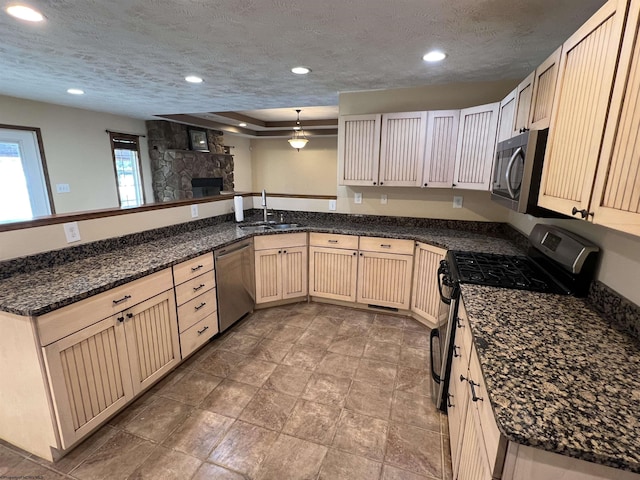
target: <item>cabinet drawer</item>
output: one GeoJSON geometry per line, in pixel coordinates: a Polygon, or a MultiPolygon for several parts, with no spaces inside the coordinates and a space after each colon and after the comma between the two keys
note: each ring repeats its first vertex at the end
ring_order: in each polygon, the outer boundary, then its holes
{"type": "Polygon", "coordinates": [[[413,255],[414,251],[414,240],[393,239],[376,237],[359,237],[359,249],[365,251],[413,255]]]}
{"type": "Polygon", "coordinates": [[[41,345],[45,346],[55,341],[78,331],[96,322],[123,311],[145,300],[172,288],[173,283],[170,269],[166,269],[107,291],[37,318],[37,324],[40,336],[41,345]]]}
{"type": "Polygon", "coordinates": [[[307,246],[307,233],[297,233],[273,235],[258,236],[254,237],[254,246],[255,250],[259,250],[300,246],[307,246]]]}
{"type": "Polygon", "coordinates": [[[210,252],[192,259],[173,266],[173,272],[175,285],[178,285],[201,274],[214,269],[213,253],[210,252]]]}
{"type": "Polygon", "coordinates": [[[176,301],[178,306],[179,306],[215,287],[215,275],[213,271],[208,272],[203,274],[176,286],[176,301]]]}
{"type": "Polygon", "coordinates": [[[217,312],[214,312],[201,320],[182,333],[180,335],[181,354],[183,359],[195,351],[199,347],[205,343],[218,332],[218,325],[217,312]]]}
{"type": "Polygon", "coordinates": [[[329,247],[349,249],[358,249],[358,237],[351,235],[316,233],[310,233],[309,244],[310,246],[329,247]]]}
{"type": "Polygon", "coordinates": [[[458,308],[458,317],[456,321],[456,333],[455,340],[458,345],[462,344],[466,352],[471,352],[473,343],[472,338],[472,334],[471,329],[469,325],[468,316],[461,297],[458,308]]]}
{"type": "Polygon", "coordinates": [[[216,294],[216,290],[212,289],[192,299],[186,303],[178,307],[178,319],[179,331],[182,333],[196,323],[217,310],[216,294]]]}

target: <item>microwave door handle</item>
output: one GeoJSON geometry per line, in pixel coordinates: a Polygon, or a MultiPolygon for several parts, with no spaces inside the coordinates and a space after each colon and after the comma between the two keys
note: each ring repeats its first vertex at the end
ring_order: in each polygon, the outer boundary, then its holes
{"type": "Polygon", "coordinates": [[[518,156],[523,154],[523,150],[522,147],[518,147],[511,157],[507,166],[505,173],[505,177],[507,189],[512,199],[516,199],[516,193],[513,188],[511,184],[510,179],[511,171],[515,163],[515,161],[518,156]]]}

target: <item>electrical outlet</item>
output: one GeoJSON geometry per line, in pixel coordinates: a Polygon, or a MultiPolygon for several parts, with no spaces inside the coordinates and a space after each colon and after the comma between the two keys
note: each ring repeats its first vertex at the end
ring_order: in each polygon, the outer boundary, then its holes
{"type": "Polygon", "coordinates": [[[76,242],[81,240],[79,229],[77,222],[64,223],[63,226],[67,242],[67,243],[71,243],[76,242]]]}
{"type": "Polygon", "coordinates": [[[381,194],[380,203],[384,205],[386,205],[388,203],[388,199],[387,194],[381,194]]]}
{"type": "Polygon", "coordinates": [[[193,218],[197,218],[198,216],[198,205],[196,204],[192,205],[191,206],[191,217],[193,218]]]}
{"type": "Polygon", "coordinates": [[[336,211],[337,207],[337,201],[335,200],[329,200],[329,210],[332,211],[336,211]]]}
{"type": "Polygon", "coordinates": [[[461,196],[454,196],[453,199],[453,208],[462,208],[463,206],[463,197],[461,196]]]}
{"type": "Polygon", "coordinates": [[[354,194],[354,203],[357,204],[362,204],[362,193],[359,192],[354,194]]]}
{"type": "Polygon", "coordinates": [[[70,185],[68,184],[56,184],[56,192],[59,193],[70,193],[70,185]]]}

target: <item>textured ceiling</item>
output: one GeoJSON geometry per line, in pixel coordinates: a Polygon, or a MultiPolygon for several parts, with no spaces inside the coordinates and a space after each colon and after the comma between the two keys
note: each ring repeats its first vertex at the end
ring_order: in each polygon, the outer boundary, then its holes
{"type": "Polygon", "coordinates": [[[81,0],[29,0],[48,18],[43,24],[26,24],[0,12],[0,94],[144,118],[160,114],[337,105],[337,92],[417,86],[453,82],[467,82],[523,78],[605,2],[601,0],[297,0],[81,0]],[[427,65],[420,57],[433,47],[444,49],[450,57],[439,65],[427,65]],[[290,67],[302,64],[314,69],[307,77],[290,74],[290,67]],[[183,79],[188,73],[204,77],[205,83],[198,85],[187,84],[183,79]],[[85,89],[86,95],[76,98],[65,93],[70,86],[85,89]]]}

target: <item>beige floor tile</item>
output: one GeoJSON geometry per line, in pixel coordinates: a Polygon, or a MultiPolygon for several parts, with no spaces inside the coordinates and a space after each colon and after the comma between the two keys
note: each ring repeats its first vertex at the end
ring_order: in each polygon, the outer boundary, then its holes
{"type": "Polygon", "coordinates": [[[335,335],[342,323],[342,318],[338,316],[328,316],[323,313],[319,313],[321,314],[316,315],[312,322],[306,330],[316,332],[322,335],[335,335]]]}
{"type": "Polygon", "coordinates": [[[317,316],[332,317],[342,320],[345,316],[349,314],[352,310],[351,308],[328,304],[324,304],[320,312],[317,316]]]}
{"type": "Polygon", "coordinates": [[[372,359],[397,364],[400,356],[400,346],[392,343],[376,341],[376,340],[369,339],[365,346],[363,357],[372,359]]]}
{"type": "Polygon", "coordinates": [[[431,391],[431,377],[429,371],[406,367],[399,367],[396,384],[395,386],[396,390],[404,391],[430,397],[431,391]]]}
{"type": "Polygon", "coordinates": [[[390,426],[385,458],[385,462],[417,474],[430,476],[442,479],[443,470],[442,465],[441,438],[440,434],[409,425],[393,423],[390,426]]]}
{"type": "Polygon", "coordinates": [[[206,459],[212,450],[224,436],[226,432],[234,422],[233,418],[226,417],[212,412],[197,409],[191,413],[191,415],[162,443],[165,447],[182,452],[194,457],[202,459],[206,459]]]}
{"type": "Polygon", "coordinates": [[[302,344],[314,346],[319,348],[326,349],[330,346],[334,339],[334,335],[326,335],[322,333],[315,330],[307,329],[297,341],[298,344],[302,344]]]}
{"type": "Polygon", "coordinates": [[[327,445],[331,444],[340,415],[341,411],[340,407],[334,407],[300,399],[296,405],[283,429],[283,433],[319,444],[327,445]]]}
{"type": "Polygon", "coordinates": [[[245,320],[234,328],[237,332],[245,334],[259,337],[263,337],[269,333],[275,326],[275,323],[270,322],[270,321],[254,317],[250,317],[245,320]]]}
{"type": "Polygon", "coordinates": [[[397,366],[391,363],[362,358],[360,362],[355,378],[356,380],[369,383],[390,389],[393,389],[394,384],[397,372],[397,366]]]}
{"type": "Polygon", "coordinates": [[[346,409],[362,414],[388,420],[389,418],[392,401],[393,391],[388,389],[364,382],[354,381],[351,386],[349,393],[346,399],[345,406],[346,409]]]}
{"type": "Polygon", "coordinates": [[[176,381],[157,391],[157,395],[191,405],[195,406],[201,403],[206,396],[222,381],[222,378],[207,374],[197,370],[192,370],[176,381]]]}
{"type": "Polygon", "coordinates": [[[353,309],[346,309],[342,316],[343,320],[343,324],[370,326],[373,322],[375,315],[376,314],[368,311],[353,309]]]}
{"type": "Polygon", "coordinates": [[[296,403],[296,398],[276,391],[260,389],[246,407],[238,419],[246,422],[276,431],[280,431],[284,426],[296,403]]]}
{"type": "Polygon", "coordinates": [[[171,432],[187,418],[193,408],[187,405],[170,399],[159,398],[125,426],[125,430],[141,437],[157,442],[161,442],[165,440],[171,432]]]}
{"type": "Polygon", "coordinates": [[[283,325],[278,325],[269,332],[266,336],[266,338],[285,343],[295,343],[300,337],[304,333],[305,329],[293,326],[282,324],[283,325]]]}
{"type": "Polygon", "coordinates": [[[238,354],[247,355],[252,351],[261,339],[261,336],[256,336],[245,333],[235,332],[219,344],[219,350],[230,351],[238,354]]]}
{"type": "Polygon", "coordinates": [[[313,319],[313,315],[308,313],[302,312],[296,310],[288,316],[283,319],[283,323],[287,325],[300,328],[305,329],[312,323],[313,319]]]}
{"type": "Polygon", "coordinates": [[[407,317],[405,317],[403,327],[408,330],[412,330],[427,333],[429,333],[430,329],[429,327],[415,319],[407,317]]]}
{"type": "Polygon", "coordinates": [[[429,334],[425,332],[420,331],[408,330],[404,330],[403,339],[402,344],[410,347],[428,349],[429,347],[429,334]]]}
{"type": "Polygon", "coordinates": [[[355,324],[347,323],[343,322],[338,329],[335,337],[336,341],[350,338],[355,337],[367,337],[369,332],[370,326],[368,325],[355,324]]]}
{"type": "Polygon", "coordinates": [[[258,390],[258,388],[250,385],[236,382],[226,379],[207,396],[199,406],[200,408],[232,418],[237,418],[258,390]]]}
{"type": "MultiPolygon", "coordinates": [[[[0,477],[4,475],[9,471],[24,460],[23,456],[12,450],[3,446],[0,446],[0,477]]],[[[44,460],[41,461],[44,462],[44,460]]]]}
{"type": "Polygon", "coordinates": [[[336,376],[350,378],[354,378],[359,365],[360,359],[357,357],[353,357],[331,352],[327,352],[327,353],[317,367],[315,372],[336,376]]]}
{"type": "Polygon", "coordinates": [[[301,313],[305,314],[311,318],[320,313],[324,308],[323,304],[314,302],[301,302],[294,305],[293,310],[297,313],[301,313]]]}
{"type": "Polygon", "coordinates": [[[249,356],[254,359],[277,363],[281,363],[285,356],[289,352],[293,345],[292,343],[285,343],[279,342],[265,338],[253,349],[249,356]]]}
{"type": "Polygon", "coordinates": [[[312,374],[310,370],[295,367],[291,367],[287,365],[279,365],[272,373],[263,386],[264,389],[271,390],[275,390],[293,396],[298,396],[302,393],[312,374]]]}
{"type": "Polygon", "coordinates": [[[295,344],[281,363],[287,365],[302,368],[309,370],[314,370],[325,355],[326,349],[320,348],[313,346],[301,344],[295,344]]]}
{"type": "Polygon", "coordinates": [[[430,397],[410,393],[397,390],[394,395],[391,417],[392,421],[401,423],[405,423],[420,427],[437,433],[441,432],[440,412],[437,410],[430,397]]]}
{"type": "Polygon", "coordinates": [[[354,336],[350,337],[342,337],[340,338],[336,337],[329,347],[328,351],[345,355],[357,357],[362,356],[366,344],[367,338],[363,336],[354,336]]]}
{"type": "MultiPolygon", "coordinates": [[[[151,391],[144,394],[127,407],[117,415],[108,421],[108,424],[119,429],[123,428],[137,416],[154,402],[158,397],[151,391]]],[[[171,376],[177,373],[179,378],[186,374],[186,371],[182,372],[174,372],[168,375],[171,376]]]]}
{"type": "Polygon", "coordinates": [[[433,477],[427,477],[406,471],[386,464],[383,468],[383,472],[380,480],[433,480],[433,477]]]}
{"type": "Polygon", "coordinates": [[[152,453],[145,462],[140,465],[127,480],[155,480],[159,479],[166,480],[181,480],[185,478],[190,478],[198,469],[202,462],[194,457],[185,454],[181,452],[171,450],[158,446],[152,453]]]}
{"type": "Polygon", "coordinates": [[[343,407],[351,383],[350,379],[331,375],[319,374],[314,374],[310,379],[302,395],[302,398],[327,405],[343,407]]]}
{"type": "Polygon", "coordinates": [[[405,327],[405,321],[409,318],[405,316],[392,315],[380,314],[376,314],[373,322],[373,326],[388,327],[396,328],[401,329],[405,327]]]}
{"type": "Polygon", "coordinates": [[[334,449],[329,449],[322,464],[318,480],[373,480],[378,479],[382,465],[378,462],[362,457],[354,455],[334,449]]]}
{"type": "Polygon", "coordinates": [[[236,365],[231,371],[228,376],[228,378],[234,381],[247,384],[258,387],[262,386],[277,366],[277,364],[254,359],[247,357],[236,365]]]}
{"type": "Polygon", "coordinates": [[[246,480],[245,476],[241,474],[210,463],[203,463],[191,480],[246,480]]]}
{"type": "Polygon", "coordinates": [[[267,457],[261,466],[257,478],[259,480],[273,480],[277,479],[298,480],[311,480],[316,478],[320,469],[323,460],[327,451],[326,447],[303,440],[282,434],[277,441],[272,447],[267,457]]]}
{"type": "Polygon", "coordinates": [[[384,451],[388,428],[388,422],[346,410],[343,410],[334,440],[332,446],[340,450],[357,455],[366,457],[378,461],[382,461],[384,456],[384,451]]]}
{"type": "Polygon", "coordinates": [[[404,331],[400,328],[387,327],[379,326],[373,326],[369,331],[369,337],[371,340],[399,345],[402,343],[404,331]]]}
{"type": "Polygon", "coordinates": [[[253,479],[258,469],[271,447],[275,442],[278,437],[278,433],[253,425],[245,423],[240,421],[236,421],[220,444],[214,450],[208,460],[230,469],[245,474],[253,479]]]}
{"type": "Polygon", "coordinates": [[[424,370],[429,370],[429,350],[410,347],[402,346],[400,352],[400,358],[399,363],[401,366],[424,370]]]}
{"type": "Polygon", "coordinates": [[[139,465],[143,463],[155,448],[155,444],[126,432],[119,431],[75,469],[70,473],[75,477],[81,480],[101,480],[124,479],[134,472],[139,465]]]}
{"type": "Polygon", "coordinates": [[[242,361],[248,357],[231,352],[215,350],[201,361],[195,368],[206,373],[219,377],[227,377],[231,371],[233,369],[242,361]]]}
{"type": "Polygon", "coordinates": [[[49,469],[46,467],[28,458],[21,458],[21,461],[8,470],[1,478],[6,479],[35,479],[62,480],[68,478],[62,474],[49,469]]]}

